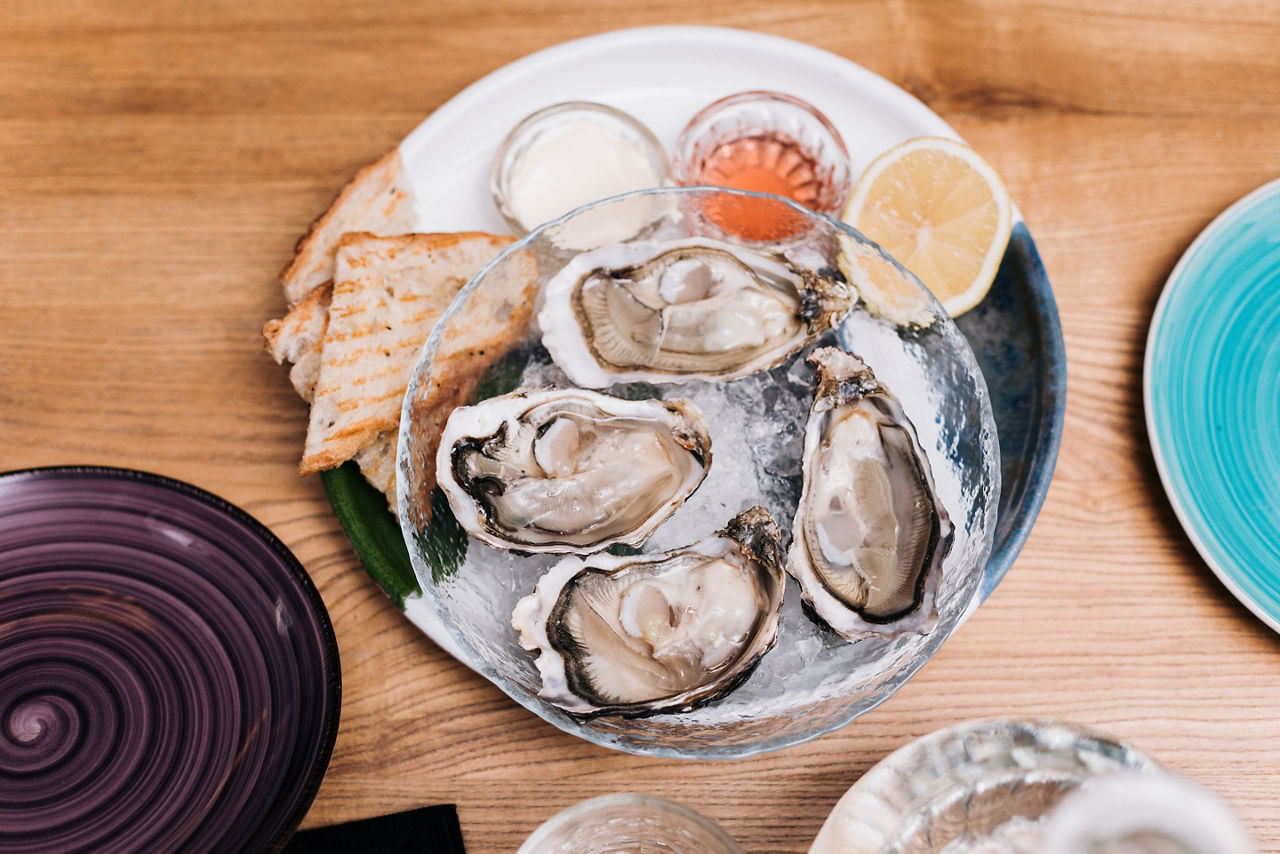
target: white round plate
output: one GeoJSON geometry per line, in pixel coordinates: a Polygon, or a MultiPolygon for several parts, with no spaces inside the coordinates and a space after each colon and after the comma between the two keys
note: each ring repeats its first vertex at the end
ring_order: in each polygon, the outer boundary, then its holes
{"type": "MultiPolygon", "coordinates": [[[[929,135],[960,139],[955,131],[917,99],[878,75],[828,51],[776,36],[728,28],[677,26],[620,30],[560,44],[520,59],[478,80],[439,108],[404,139],[399,148],[416,200],[418,232],[508,231],[488,192],[490,166],[500,143],[515,124],[534,110],[568,100],[590,100],[625,110],[646,124],[669,151],[686,122],[709,102],[743,90],[766,89],[792,93],[812,103],[828,117],[846,141],[855,177],[882,152],[910,138],[929,135]]],[[[1003,381],[992,388],[1003,456],[1008,460],[995,548],[984,583],[969,612],[996,587],[1025,540],[1047,490],[1061,434],[1065,386],[1064,354],[1053,295],[1032,241],[1015,208],[1015,232],[1002,271],[986,301],[959,321],[988,377],[994,369],[1003,381]],[[1004,354],[1012,347],[1028,358],[1015,367],[1004,354]]],[[[452,637],[416,595],[405,600],[404,612],[439,645],[457,656],[452,637]]]]}

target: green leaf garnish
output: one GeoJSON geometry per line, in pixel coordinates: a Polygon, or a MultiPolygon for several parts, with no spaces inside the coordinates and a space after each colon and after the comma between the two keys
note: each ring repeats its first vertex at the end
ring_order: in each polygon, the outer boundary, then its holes
{"type": "Polygon", "coordinates": [[[397,519],[389,510],[385,496],[365,480],[355,462],[348,462],[337,468],[321,472],[321,478],[334,512],[370,576],[381,586],[397,607],[403,610],[406,597],[421,593],[397,519]]]}

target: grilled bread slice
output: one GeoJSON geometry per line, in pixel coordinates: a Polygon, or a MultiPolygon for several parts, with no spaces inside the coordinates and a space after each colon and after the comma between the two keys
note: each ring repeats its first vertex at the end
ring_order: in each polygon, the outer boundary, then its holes
{"type": "Polygon", "coordinates": [[[290,307],[297,305],[318,286],[334,278],[334,256],[341,238],[348,232],[368,232],[380,235],[400,235],[413,231],[416,223],[414,200],[398,147],[360,171],[341,191],[329,208],[311,226],[295,247],[295,256],[279,275],[290,307]]]}
{"type": "Polygon", "coordinates": [[[345,235],[338,245],[333,291],[300,473],[305,474],[338,466],[375,442],[381,434],[397,431],[404,392],[421,348],[439,318],[460,288],[512,239],[474,232],[458,234],[404,235],[384,238],[363,232],[345,235]]]}
{"type": "Polygon", "coordinates": [[[262,329],[268,350],[278,364],[291,363],[289,378],[300,397],[309,403],[313,398],[315,385],[318,378],[333,289],[333,281],[326,281],[313,289],[281,319],[269,321],[262,329]]]}

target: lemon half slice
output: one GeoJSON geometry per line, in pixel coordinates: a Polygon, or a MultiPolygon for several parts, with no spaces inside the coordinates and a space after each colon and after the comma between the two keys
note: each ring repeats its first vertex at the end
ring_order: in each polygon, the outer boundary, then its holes
{"type": "Polygon", "coordinates": [[[922,280],[953,318],[979,304],[991,286],[1010,236],[1013,209],[1006,190],[996,171],[968,145],[945,138],[923,137],[900,144],[877,158],[859,179],[842,218],[878,244],[922,280]]]}

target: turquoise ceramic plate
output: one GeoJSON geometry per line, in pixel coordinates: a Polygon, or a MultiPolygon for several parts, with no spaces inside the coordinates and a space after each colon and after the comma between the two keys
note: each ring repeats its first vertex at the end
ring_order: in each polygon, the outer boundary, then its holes
{"type": "Polygon", "coordinates": [[[1273,629],[1280,631],[1280,424],[1280,180],[1261,187],[1226,210],[1193,243],[1172,272],[1154,313],[1146,354],[1144,390],[1148,430],[1161,479],[1179,519],[1198,551],[1231,592],[1273,629]]]}

